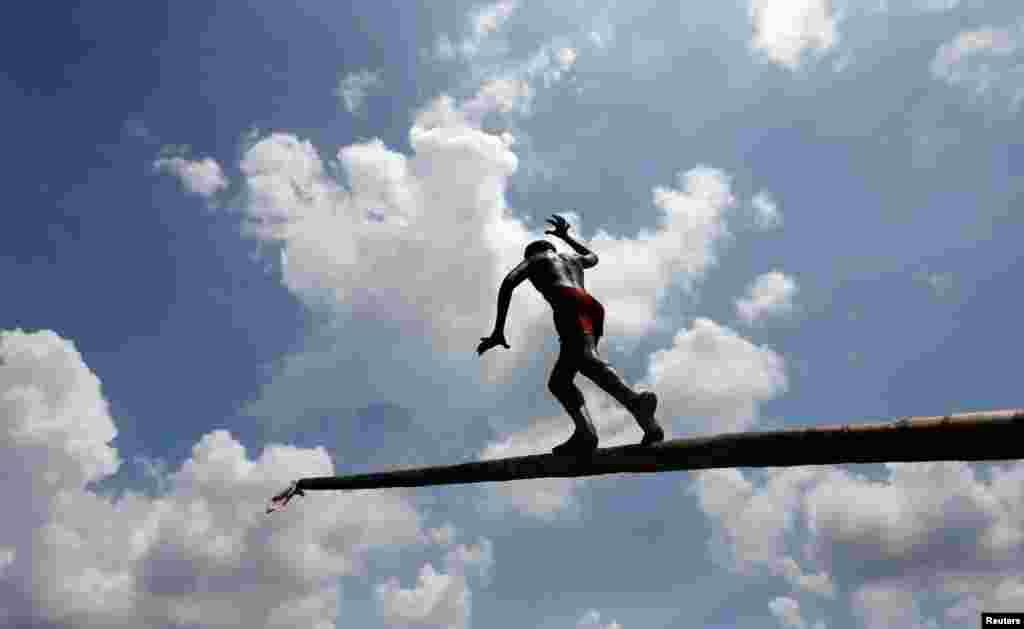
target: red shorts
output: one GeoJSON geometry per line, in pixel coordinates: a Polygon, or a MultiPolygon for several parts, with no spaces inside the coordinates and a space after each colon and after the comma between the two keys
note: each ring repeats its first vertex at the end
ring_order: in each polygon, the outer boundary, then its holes
{"type": "Polygon", "coordinates": [[[603,335],[604,309],[599,302],[583,290],[575,287],[559,286],[553,288],[553,294],[549,299],[554,311],[554,320],[556,329],[563,340],[576,340],[586,333],[595,336],[595,341],[603,335]]]}

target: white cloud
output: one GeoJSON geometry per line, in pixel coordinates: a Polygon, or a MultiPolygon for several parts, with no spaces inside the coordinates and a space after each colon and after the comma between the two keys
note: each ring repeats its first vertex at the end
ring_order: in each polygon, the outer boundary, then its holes
{"type": "MultiPolygon", "coordinates": [[[[754,33],[749,44],[751,50],[773,63],[794,71],[810,59],[819,58],[840,46],[839,26],[844,20],[856,15],[917,15],[922,13],[948,11],[958,6],[961,0],[749,0],[749,17],[754,33]]],[[[835,58],[832,65],[833,71],[842,72],[849,66],[853,58],[852,53],[847,49],[835,58]]]]}
{"type": "Polygon", "coordinates": [[[990,26],[960,33],[952,40],[939,48],[931,64],[931,72],[934,77],[954,86],[961,86],[972,91],[977,97],[991,99],[997,96],[1010,101],[1012,108],[1017,110],[1024,98],[1024,27],[1019,24],[1012,27],[997,28],[990,26]]]}
{"type": "Polygon", "coordinates": [[[768,230],[777,228],[781,225],[782,219],[777,203],[768,192],[762,191],[756,194],[751,200],[751,204],[755,212],[755,221],[757,226],[762,229],[768,230]]]}
{"type": "Polygon", "coordinates": [[[792,312],[793,308],[792,300],[798,289],[795,281],[790,277],[778,271],[771,271],[757,277],[749,287],[746,296],[735,301],[738,316],[745,323],[750,325],[760,321],[769,316],[780,316],[792,312]]]}
{"type": "Polygon", "coordinates": [[[715,525],[710,545],[712,557],[718,564],[744,574],[753,574],[759,569],[765,569],[775,574],[793,573],[786,554],[785,535],[792,529],[795,519],[795,511],[800,504],[804,494],[820,473],[813,468],[794,468],[769,475],[769,480],[760,491],[737,469],[708,470],[695,473],[692,487],[698,498],[698,503],[715,525]]]}
{"type": "Polygon", "coordinates": [[[805,629],[807,625],[801,614],[798,602],[792,598],[786,597],[776,597],[769,602],[769,608],[772,614],[779,622],[784,627],[788,629],[805,629]]]}
{"type": "MultiPolygon", "coordinates": [[[[852,591],[851,606],[866,627],[914,626],[922,628],[937,626],[937,621],[923,617],[918,592],[936,592],[946,601],[945,618],[952,622],[972,622],[983,609],[1006,609],[1024,603],[1024,587],[1016,568],[1024,554],[1024,492],[1020,481],[1024,478],[1024,465],[991,466],[990,480],[984,480],[973,466],[958,461],[909,464],[887,464],[888,478],[874,481],[838,468],[818,467],[768,470],[766,483],[757,488],[740,470],[715,470],[698,473],[694,487],[701,507],[714,522],[711,546],[714,556],[744,574],[761,567],[798,585],[803,570],[796,566],[788,547],[795,546],[805,562],[820,567],[819,575],[805,585],[824,585],[826,575],[842,590],[852,591]]],[[[819,592],[829,596],[832,586],[819,592]]]]}
{"type": "Polygon", "coordinates": [[[60,487],[80,487],[115,473],[121,464],[116,452],[109,444],[116,435],[116,429],[110,416],[108,404],[102,396],[98,378],[85,366],[73,345],[50,331],[31,333],[16,330],[0,332],[0,393],[3,460],[10,462],[2,477],[4,494],[13,500],[29,490],[29,506],[39,501],[40,511],[47,497],[60,487]]]}
{"type": "Polygon", "coordinates": [[[247,231],[258,238],[282,243],[288,255],[282,279],[293,292],[315,299],[326,294],[338,305],[345,305],[372,318],[383,312],[406,323],[426,322],[436,335],[462,345],[490,320],[501,275],[521,258],[521,246],[530,237],[520,221],[506,215],[504,193],[507,180],[519,163],[505,140],[472,127],[450,99],[441,98],[419,115],[409,135],[415,156],[409,157],[388,149],[378,140],[347,146],[338,152],[338,163],[347,176],[348,190],[329,174],[312,144],[287,134],[274,134],[259,141],[244,155],[241,165],[248,194],[245,211],[251,221],[247,231]],[[453,272],[463,279],[458,284],[451,281],[453,272]],[[368,221],[370,210],[379,217],[368,221]],[[459,242],[459,247],[437,244],[459,242]]]}
{"type": "Polygon", "coordinates": [[[799,68],[807,53],[821,54],[833,48],[838,41],[837,19],[829,0],[750,0],[749,13],[754,32],[750,45],[751,49],[765,55],[768,60],[792,70],[799,68]]]}
{"type": "Polygon", "coordinates": [[[580,619],[577,623],[576,629],[622,629],[622,625],[614,620],[607,623],[602,622],[601,615],[597,610],[588,610],[580,619]]]}
{"type": "Polygon", "coordinates": [[[730,189],[730,179],[723,171],[701,165],[679,175],[679,188],[656,186],[653,191],[653,203],[660,210],[659,227],[656,231],[643,230],[634,238],[619,238],[600,229],[591,240],[591,246],[600,256],[601,263],[587,274],[589,288],[606,307],[610,315],[605,327],[609,336],[638,336],[646,334],[662,325],[656,315],[657,301],[671,285],[677,284],[686,290],[692,290],[707,270],[718,262],[718,250],[730,237],[726,219],[727,212],[735,206],[735,200],[730,189]]]}
{"type": "Polygon", "coordinates": [[[342,78],[334,91],[335,96],[341,101],[350,113],[357,113],[362,109],[367,92],[372,88],[380,83],[381,77],[380,72],[373,72],[364,69],[358,72],[351,73],[342,78]]]}
{"type": "Polygon", "coordinates": [[[403,589],[398,579],[393,578],[377,586],[375,593],[379,612],[390,627],[409,629],[463,629],[469,626],[470,602],[471,594],[465,578],[461,575],[438,573],[430,563],[423,565],[413,588],[403,589]]]}
{"type": "Polygon", "coordinates": [[[689,329],[682,329],[675,335],[671,348],[655,351],[650,357],[645,384],[660,395],[659,415],[671,419],[673,429],[679,433],[698,433],[703,434],[742,431],[756,424],[758,404],[784,393],[787,386],[783,358],[769,348],[756,346],[730,329],[705,318],[697,318],[689,329]]]}
{"type": "Polygon", "coordinates": [[[228,187],[228,182],[219,164],[213,159],[208,157],[198,160],[189,160],[180,156],[164,156],[155,160],[152,167],[154,172],[168,174],[176,176],[188,192],[210,199],[216,194],[228,187]]]}
{"type": "Polygon", "coordinates": [[[168,491],[153,498],[130,492],[117,499],[95,493],[88,484],[111,476],[118,468],[117,451],[109,444],[117,433],[98,381],[72,344],[52,332],[0,332],[0,486],[8,503],[19,505],[8,513],[4,524],[4,577],[0,582],[0,605],[12,626],[61,625],[80,627],[159,627],[200,624],[205,627],[335,627],[338,600],[337,577],[359,572],[366,549],[414,543],[420,538],[418,513],[395,494],[316,494],[299,501],[276,518],[262,514],[268,497],[299,476],[333,474],[331,459],[322,448],[306,449],[271,444],[254,460],[229,433],[217,430],[206,435],[194,446],[191,457],[168,478],[168,491]]]}

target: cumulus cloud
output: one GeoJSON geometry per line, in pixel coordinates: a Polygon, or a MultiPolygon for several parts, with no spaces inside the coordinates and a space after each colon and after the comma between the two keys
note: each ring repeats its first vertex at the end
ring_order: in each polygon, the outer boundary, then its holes
{"type": "MultiPolygon", "coordinates": [[[[411,326],[424,325],[429,338],[445,348],[461,346],[491,320],[500,276],[521,259],[521,247],[531,236],[521,222],[507,213],[504,194],[508,178],[517,168],[518,160],[509,148],[512,138],[493,136],[473,126],[450,98],[440,98],[418,116],[409,136],[414,153],[411,157],[388,149],[378,140],[347,146],[338,151],[336,164],[344,172],[347,186],[334,177],[310,142],[285,134],[272,134],[249,148],[241,162],[247,194],[247,233],[259,239],[281,243],[287,256],[282,280],[293,292],[317,302],[324,298],[361,316],[377,319],[382,314],[411,326]]],[[[530,311],[512,323],[531,320],[530,311]]]]}
{"type": "Polygon", "coordinates": [[[791,70],[798,68],[809,53],[821,54],[833,48],[838,43],[837,18],[829,0],[750,0],[749,13],[754,32],[750,45],[751,49],[764,55],[768,60],[791,70]]]}
{"type": "Polygon", "coordinates": [[[155,160],[152,165],[153,171],[157,173],[168,174],[177,177],[186,190],[191,193],[210,199],[219,192],[227,188],[229,183],[217,161],[209,157],[198,160],[191,160],[179,155],[164,155],[155,160]]]}
{"type": "Polygon", "coordinates": [[[976,97],[990,99],[998,97],[1008,100],[1014,110],[1018,109],[1024,97],[1024,25],[1018,23],[1016,26],[999,28],[989,26],[974,30],[962,32],[949,42],[939,47],[931,64],[931,72],[934,77],[951,85],[963,87],[973,92],[976,97]]]}
{"type": "Polygon", "coordinates": [[[679,187],[658,186],[653,189],[653,202],[659,211],[658,230],[643,230],[634,238],[616,237],[600,229],[591,241],[592,248],[599,253],[601,263],[588,273],[588,285],[614,315],[605,323],[609,335],[640,336],[653,330],[660,324],[656,315],[656,303],[673,283],[686,290],[693,290],[709,268],[718,263],[720,248],[731,238],[726,215],[735,205],[728,175],[721,170],[700,165],[678,176],[679,187]]]}
{"type": "Polygon", "coordinates": [[[409,629],[463,629],[469,626],[470,604],[471,594],[465,578],[461,575],[440,573],[429,562],[421,568],[415,584],[410,588],[403,588],[398,578],[393,578],[375,588],[376,601],[380,615],[390,627],[409,629]]]}
{"type": "Polygon", "coordinates": [[[607,623],[603,622],[601,618],[601,614],[596,610],[588,610],[580,619],[577,623],[576,629],[622,629],[622,625],[614,620],[607,623]]]}
{"type": "MultiPolygon", "coordinates": [[[[374,588],[379,613],[389,626],[416,629],[436,628],[457,629],[468,627],[471,609],[471,599],[470,578],[476,578],[484,585],[490,580],[494,563],[493,546],[490,540],[482,537],[476,545],[461,544],[449,550],[443,559],[448,573],[440,573],[429,563],[422,565],[415,586],[403,589],[398,578],[392,578],[374,588]]],[[[454,530],[441,533],[450,541],[454,536],[454,530]]]]}
{"type": "Polygon", "coordinates": [[[784,574],[787,570],[785,535],[794,525],[794,510],[799,506],[804,490],[815,480],[817,472],[812,468],[797,468],[772,475],[760,492],[738,469],[707,470],[695,473],[693,488],[699,504],[715,525],[710,545],[712,557],[718,564],[744,574],[753,574],[758,570],[766,569],[773,574],[784,574]]]}
{"type": "Polygon", "coordinates": [[[792,300],[798,289],[795,281],[790,277],[778,271],[771,271],[757,277],[748,288],[747,295],[735,301],[737,314],[744,323],[750,325],[760,321],[769,316],[780,316],[792,312],[793,308],[792,300]]]}
{"type": "Polygon", "coordinates": [[[216,627],[333,627],[337,618],[337,577],[361,571],[364,553],[371,548],[415,543],[421,537],[418,513],[396,494],[315,496],[316,505],[299,501],[282,517],[264,517],[266,498],[297,477],[334,473],[326,451],[271,444],[253,459],[227,431],[209,432],[193,448],[191,457],[167,478],[167,490],[152,498],[129,491],[118,499],[96,493],[89,484],[111,476],[118,468],[118,452],[109,444],[117,432],[99,383],[72,343],[49,331],[30,333],[15,330],[0,333],[0,487],[9,503],[18,505],[5,519],[0,605],[10,626],[141,627],[193,626],[216,627]]]}
{"type": "Polygon", "coordinates": [[[671,348],[655,351],[650,357],[645,384],[658,393],[660,414],[669,419],[672,429],[682,433],[720,433],[746,430],[756,423],[758,416],[758,405],[785,392],[787,385],[783,358],[769,348],[755,345],[732,330],[705,318],[697,318],[689,329],[683,328],[674,336],[671,348]]]}
{"type": "Polygon", "coordinates": [[[694,486],[700,505],[713,522],[712,555],[743,574],[762,569],[794,582],[793,576],[803,572],[793,557],[797,555],[834,581],[836,588],[851,592],[850,605],[866,627],[936,626],[937,620],[924,617],[919,598],[920,591],[939,592],[948,606],[943,615],[948,622],[974,622],[981,610],[1012,608],[1024,601],[1024,589],[1016,567],[1024,554],[1024,527],[1020,524],[1024,503],[1020,482],[1024,475],[1023,465],[988,466],[988,481],[979,472],[980,467],[958,462],[887,464],[888,477],[877,481],[836,468],[818,467],[769,470],[759,487],[740,470],[709,470],[696,475],[694,486]]]}
{"type": "Polygon", "coordinates": [[[358,72],[351,73],[343,77],[334,91],[335,95],[350,113],[358,113],[362,108],[368,91],[379,83],[381,79],[381,74],[364,69],[358,72]]]}
{"type": "MultiPolygon", "coordinates": [[[[957,7],[961,0],[749,0],[749,17],[754,33],[749,44],[750,49],[768,61],[793,71],[797,70],[810,59],[819,58],[840,46],[839,25],[853,15],[918,15],[924,13],[948,11],[957,7]]],[[[844,51],[833,60],[834,72],[842,72],[849,66],[853,57],[849,51],[844,51]]]]}

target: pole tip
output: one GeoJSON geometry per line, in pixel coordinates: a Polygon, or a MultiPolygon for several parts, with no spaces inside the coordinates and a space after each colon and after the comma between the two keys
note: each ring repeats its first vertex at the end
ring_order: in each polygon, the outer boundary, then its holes
{"type": "Polygon", "coordinates": [[[304,492],[298,487],[298,480],[289,485],[289,487],[276,495],[271,499],[270,504],[267,508],[265,514],[269,514],[274,512],[283,510],[295,495],[304,496],[304,492]]]}

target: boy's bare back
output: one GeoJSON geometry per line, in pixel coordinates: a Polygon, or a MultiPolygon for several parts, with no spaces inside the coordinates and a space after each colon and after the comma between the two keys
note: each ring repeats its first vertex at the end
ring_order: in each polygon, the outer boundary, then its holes
{"type": "Polygon", "coordinates": [[[577,257],[550,251],[546,251],[529,258],[528,276],[531,283],[544,297],[551,297],[552,289],[559,286],[584,289],[583,267],[577,257]]]}

